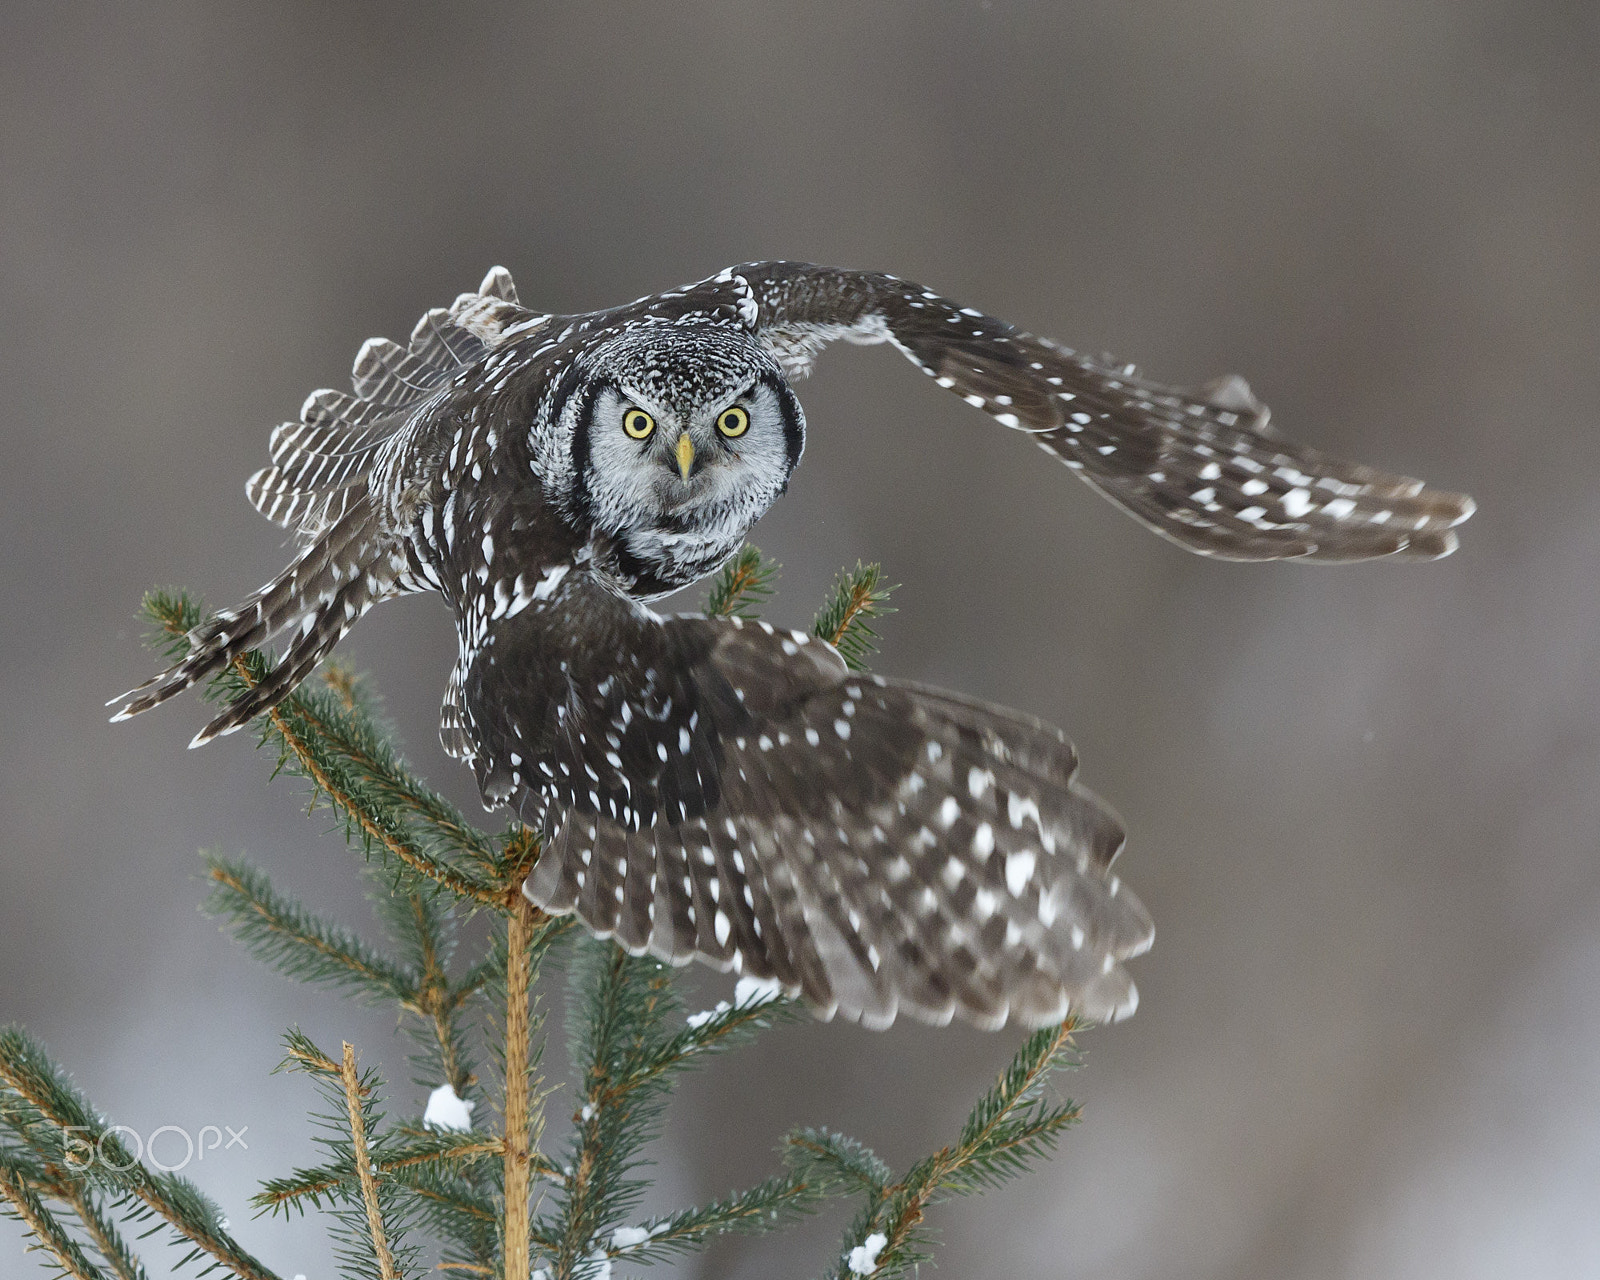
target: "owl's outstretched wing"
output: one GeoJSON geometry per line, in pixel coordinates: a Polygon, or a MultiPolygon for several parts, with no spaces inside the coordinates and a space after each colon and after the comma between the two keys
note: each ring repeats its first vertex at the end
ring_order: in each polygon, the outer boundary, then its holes
{"type": "Polygon", "coordinates": [[[525,892],[551,912],[576,911],[590,927],[632,949],[679,963],[694,957],[798,990],[823,1017],[837,1012],[882,1027],[903,1011],[933,1022],[1050,1024],[1070,1011],[1101,1020],[1131,1013],[1137,994],[1121,964],[1152,941],[1150,917],[1108,869],[1124,840],[1118,819],[1075,781],[1076,755],[1059,731],[1028,717],[926,688],[850,673],[830,645],[760,624],[656,617],[618,598],[577,569],[544,598],[489,624],[483,647],[463,667],[457,712],[486,801],[515,808],[548,837],[525,892]]]}
{"type": "Polygon", "coordinates": [[[1458,545],[1454,530],[1474,509],[1470,497],[1427,488],[1419,481],[1335,459],[1284,439],[1268,428],[1268,413],[1241,378],[1229,376],[1189,391],[1158,385],[1135,371],[1074,352],[895,277],[794,263],[754,263],[723,274],[746,290],[754,329],[772,346],[791,377],[807,373],[817,352],[831,340],[892,344],[939,383],[1009,427],[1025,431],[1100,492],[1161,535],[1197,553],[1235,561],[1292,558],[1345,561],[1387,556],[1427,559],[1448,555],[1458,545]]]}
{"type": "Polygon", "coordinates": [[[488,272],[476,293],[461,293],[449,308],[432,308],[419,319],[405,347],[387,339],[371,338],[360,347],[352,371],[352,392],[324,389],[312,392],[302,406],[299,421],[282,424],[272,431],[269,442],[270,466],[253,474],[245,485],[248,498],[264,517],[311,538],[334,524],[360,496],[363,484],[386,445],[428,408],[454,373],[480,360],[511,326],[525,332],[545,318],[521,307],[510,272],[498,265],[488,272]]]}
{"type": "MultiPolygon", "coordinates": [[[[321,389],[306,399],[299,420],[274,429],[268,446],[274,464],[250,477],[246,494],[262,514],[299,534],[303,545],[284,571],[237,605],[219,613],[192,633],[189,655],[166,672],[113,700],[118,721],[152,708],[275,637],[288,636],[287,651],[262,682],[233,701],[195,736],[192,746],[240,728],[288,694],[332,649],[365,612],[388,598],[438,585],[409,551],[402,534],[387,519],[393,496],[373,492],[368,480],[389,446],[416,444],[417,434],[440,426],[430,416],[454,374],[478,360],[511,331],[528,334],[548,318],[521,308],[509,273],[497,266],[486,275],[477,293],[461,294],[449,308],[432,309],[417,323],[407,347],[373,338],[361,347],[352,372],[353,394],[321,389]]],[[[471,466],[485,447],[480,431],[452,456],[452,466],[471,466]]],[[[456,428],[446,421],[441,438],[448,442],[456,428]]]]}

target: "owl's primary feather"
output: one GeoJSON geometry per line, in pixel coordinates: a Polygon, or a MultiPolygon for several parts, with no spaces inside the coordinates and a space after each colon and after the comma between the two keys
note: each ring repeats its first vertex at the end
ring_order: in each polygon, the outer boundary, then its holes
{"type": "Polygon", "coordinates": [[[885,1026],[901,1009],[933,1021],[1050,1023],[1072,1010],[1099,1019],[1130,1013],[1137,997],[1121,963],[1150,945],[1149,916],[1109,869],[1124,839],[1118,819],[1075,782],[1076,756],[1059,731],[1015,713],[906,683],[852,674],[827,644],[760,624],[655,616],[643,602],[700,578],[727,557],[787,484],[804,448],[804,420],[789,384],[830,340],[892,344],[940,384],[1036,442],[1145,524],[1191,550],[1225,559],[1435,557],[1450,553],[1471,500],[1296,446],[1268,429],[1266,411],[1237,377],[1182,392],[1070,351],[890,276],[762,262],[607,311],[560,317],[524,309],[505,270],[419,322],[405,347],[375,338],[360,348],[349,393],[318,390],[269,440],[271,464],[246,485],[259,511],[300,535],[303,550],[276,580],[194,632],[186,660],[120,700],[119,719],[150,708],[275,635],[289,638],[277,667],[197,735],[196,742],[236,729],[289,693],[371,605],[410,591],[438,590],[455,613],[460,648],[440,718],[445,748],[474,767],[486,805],[511,807],[546,837],[527,895],[636,951],[736,968],[802,993],[817,1011],[885,1026]]]}

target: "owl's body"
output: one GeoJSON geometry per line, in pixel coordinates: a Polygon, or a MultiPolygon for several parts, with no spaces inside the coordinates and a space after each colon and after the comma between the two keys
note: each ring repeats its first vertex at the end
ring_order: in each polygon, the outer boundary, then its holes
{"type": "Polygon", "coordinates": [[[655,616],[644,603],[715,570],[786,487],[804,447],[805,421],[790,386],[827,341],[890,342],[944,386],[1035,440],[1144,523],[1196,552],[1237,559],[1447,555],[1471,501],[1309,451],[1268,432],[1265,412],[1238,378],[1182,393],[1062,349],[892,277],[765,262],[604,312],[556,317],[523,309],[505,271],[418,323],[408,348],[373,339],[356,358],[353,395],[322,390],[271,437],[272,464],[246,487],[262,514],[300,533],[305,547],[283,575],[194,634],[189,659],[129,696],[118,717],[145,710],[276,634],[290,639],[274,672],[204,729],[196,742],[239,727],[290,692],[373,603],[415,590],[438,590],[454,612],[460,648],[440,719],[445,748],[474,767],[486,805],[512,807],[545,838],[527,893],[552,912],[577,911],[592,929],[674,962],[696,957],[801,991],[816,1009],[884,1026],[902,1008],[930,1020],[1052,1022],[1070,1010],[1101,1019],[1131,1012],[1136,994],[1120,962],[1150,945],[1149,917],[1108,869],[1123,840],[1117,818],[1073,780],[1077,760],[1060,732],[1029,718],[914,685],[852,674],[828,644],[761,624],[655,616]]]}

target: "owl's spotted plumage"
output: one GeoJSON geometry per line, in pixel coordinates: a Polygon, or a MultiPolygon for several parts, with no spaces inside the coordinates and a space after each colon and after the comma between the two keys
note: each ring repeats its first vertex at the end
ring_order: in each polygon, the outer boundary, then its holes
{"type": "Polygon", "coordinates": [[[1076,756],[1059,731],[1022,715],[911,684],[853,674],[826,643],[759,624],[654,615],[644,604],[715,569],[785,488],[804,448],[805,421],[790,386],[827,342],[891,343],[943,386],[1035,441],[1140,521],[1192,551],[1227,559],[1437,557],[1450,553],[1471,500],[1292,445],[1268,429],[1266,411],[1237,377],[1182,392],[1054,345],[896,278],[792,263],[755,263],[608,311],[557,317],[524,309],[505,270],[418,323],[407,347],[372,339],[358,353],[351,394],[320,390],[270,439],[271,464],[246,486],[261,513],[300,534],[304,548],[281,576],[195,632],[187,660],[124,698],[117,719],[148,709],[273,636],[289,637],[278,667],[197,735],[196,743],[236,729],[289,693],[372,604],[416,590],[438,590],[454,611],[460,648],[440,718],[445,748],[474,767],[486,805],[511,807],[546,837],[527,895],[640,952],[731,967],[802,993],[816,1009],[884,1026],[902,1009],[933,1021],[1050,1023],[1070,1011],[1101,1019],[1131,1012],[1137,995],[1121,963],[1150,945],[1150,918],[1109,869],[1124,837],[1116,816],[1075,782],[1076,756]]]}

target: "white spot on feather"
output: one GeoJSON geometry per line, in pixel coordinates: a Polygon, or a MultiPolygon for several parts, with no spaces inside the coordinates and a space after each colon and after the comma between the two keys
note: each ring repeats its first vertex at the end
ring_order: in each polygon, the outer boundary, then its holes
{"type": "Polygon", "coordinates": [[[533,597],[540,600],[547,599],[551,596],[569,571],[570,565],[556,565],[546,570],[533,591],[533,597]]]}
{"type": "Polygon", "coordinates": [[[1020,897],[1033,875],[1036,865],[1036,855],[1030,850],[1023,850],[1006,855],[1005,876],[1008,889],[1014,897],[1020,897]]]}
{"type": "Polygon", "coordinates": [[[1297,519],[1308,513],[1313,507],[1308,490],[1301,488],[1292,488],[1283,495],[1282,504],[1286,514],[1293,519],[1297,519]]]}
{"type": "Polygon", "coordinates": [[[1015,793],[1009,793],[1007,802],[1008,820],[1013,828],[1020,829],[1025,819],[1031,817],[1037,826],[1040,821],[1040,815],[1037,803],[1033,798],[1020,796],[1015,793]]]}

